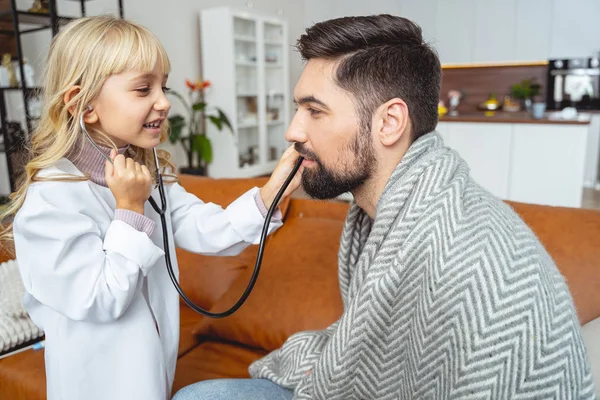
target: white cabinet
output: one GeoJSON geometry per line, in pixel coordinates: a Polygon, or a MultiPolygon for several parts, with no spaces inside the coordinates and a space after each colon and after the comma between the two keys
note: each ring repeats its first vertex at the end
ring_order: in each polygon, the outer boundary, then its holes
{"type": "Polygon", "coordinates": [[[449,141],[449,137],[448,134],[449,126],[453,123],[443,122],[438,122],[438,124],[436,128],[436,131],[440,134],[443,139],[446,146],[450,146],[448,145],[449,141]]]}
{"type": "Polygon", "coordinates": [[[585,187],[594,188],[600,183],[600,176],[598,175],[600,167],[599,163],[600,163],[600,114],[592,114],[588,132],[587,146],[586,150],[584,183],[585,187]]]}
{"type": "Polygon", "coordinates": [[[473,46],[475,34],[475,20],[476,0],[462,0],[446,1],[439,0],[437,6],[437,43],[433,43],[437,49],[442,63],[458,63],[471,62],[473,58],[473,46]]]}
{"type": "Polygon", "coordinates": [[[288,144],[284,137],[289,121],[289,64],[287,40],[287,25],[285,21],[274,17],[226,7],[201,10],[200,21],[201,31],[203,79],[211,81],[211,88],[206,98],[209,105],[221,108],[230,119],[233,127],[233,134],[226,130],[219,131],[209,123],[208,135],[213,145],[213,160],[209,167],[209,176],[214,177],[248,177],[264,175],[271,173],[288,144]]]}
{"type": "Polygon", "coordinates": [[[475,34],[472,40],[474,42],[473,61],[478,62],[499,62],[515,59],[516,19],[517,0],[506,0],[499,2],[480,1],[476,2],[475,25],[475,34]]]}
{"type": "Polygon", "coordinates": [[[305,22],[307,26],[332,17],[375,14],[383,12],[407,17],[422,26],[425,38],[438,50],[442,64],[481,62],[543,61],[550,58],[587,57],[600,51],[600,0],[508,0],[497,2],[478,0],[328,0],[306,0],[305,22]]]}
{"type": "Polygon", "coordinates": [[[436,129],[442,137],[446,145],[456,151],[468,164],[471,176],[476,182],[496,196],[502,199],[528,203],[573,207],[581,207],[582,192],[584,185],[584,168],[589,129],[589,125],[518,124],[502,123],[440,122],[436,129]]]}
{"type": "Polygon", "coordinates": [[[521,202],[551,205],[556,206],[581,207],[583,186],[585,153],[588,131],[588,125],[514,124],[513,143],[510,179],[509,199],[521,202]]]}
{"type": "Polygon", "coordinates": [[[548,0],[529,0],[523,1],[519,0],[516,6],[516,19],[515,46],[514,60],[519,61],[535,61],[544,60],[549,59],[551,38],[553,14],[552,7],[548,4],[552,2],[548,0]]]}
{"type": "Polygon", "coordinates": [[[553,5],[553,18],[551,22],[552,29],[551,34],[551,46],[549,58],[587,57],[596,54],[600,51],[600,25],[598,22],[600,19],[600,1],[596,0],[554,0],[553,5]]]}
{"type": "Polygon", "coordinates": [[[508,194],[510,163],[510,155],[512,135],[512,125],[501,123],[464,123],[452,122],[442,126],[441,133],[447,146],[457,151],[470,167],[470,175],[476,182],[496,196],[505,199],[508,194]]]}

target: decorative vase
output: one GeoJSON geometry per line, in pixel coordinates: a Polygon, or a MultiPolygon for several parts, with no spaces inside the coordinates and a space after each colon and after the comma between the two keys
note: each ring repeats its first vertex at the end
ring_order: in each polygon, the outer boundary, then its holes
{"type": "Polygon", "coordinates": [[[200,176],[207,176],[206,166],[200,166],[198,167],[180,167],[179,170],[181,174],[186,174],[200,176]]]}

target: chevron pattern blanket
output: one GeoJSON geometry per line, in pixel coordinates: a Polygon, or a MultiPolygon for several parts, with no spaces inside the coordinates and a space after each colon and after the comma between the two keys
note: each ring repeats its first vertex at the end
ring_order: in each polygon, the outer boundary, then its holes
{"type": "Polygon", "coordinates": [[[355,203],[349,211],[342,234],[339,253],[339,279],[344,308],[343,316],[326,330],[301,332],[291,336],[280,349],[253,363],[249,370],[252,377],[269,379],[282,386],[295,389],[294,399],[507,399],[595,399],[591,375],[576,313],[567,285],[550,257],[532,232],[509,206],[494,197],[471,180],[466,163],[452,150],[444,147],[440,136],[433,131],[413,144],[392,175],[380,199],[374,222],[355,203]]]}

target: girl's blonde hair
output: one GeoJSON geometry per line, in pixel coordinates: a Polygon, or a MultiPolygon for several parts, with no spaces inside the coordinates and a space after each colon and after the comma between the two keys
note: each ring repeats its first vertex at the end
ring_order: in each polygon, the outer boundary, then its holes
{"type": "MultiPolygon", "coordinates": [[[[52,41],[43,77],[43,109],[40,121],[31,138],[28,161],[23,174],[17,184],[17,190],[10,196],[11,202],[1,216],[0,243],[12,244],[12,221],[6,221],[12,218],[23,205],[28,188],[32,182],[52,179],[81,181],[90,178],[82,177],[37,178],[38,171],[53,165],[62,158],[76,151],[83,141],[83,133],[79,125],[79,116],[98,95],[106,80],[112,75],[132,70],[144,73],[153,71],[157,68],[167,74],[170,70],[170,63],[165,50],[154,34],[138,24],[111,16],[98,16],[77,19],[66,26],[52,41]],[[65,93],[76,84],[82,89],[67,103],[63,102],[65,93]]],[[[146,165],[154,175],[154,152],[131,145],[129,156],[141,164],[146,165]]],[[[170,154],[163,150],[158,150],[160,169],[175,171],[170,154]]],[[[116,148],[115,144],[105,135],[100,132],[93,132],[103,138],[102,142],[116,148]]],[[[168,123],[162,123],[161,143],[167,139],[168,123]]],[[[12,246],[4,246],[9,253],[14,253],[12,246]]]]}

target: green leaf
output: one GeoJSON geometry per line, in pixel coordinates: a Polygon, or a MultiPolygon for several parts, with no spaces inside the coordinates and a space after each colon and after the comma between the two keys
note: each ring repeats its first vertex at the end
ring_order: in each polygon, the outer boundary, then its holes
{"type": "Polygon", "coordinates": [[[169,141],[173,144],[180,140],[182,135],[183,128],[185,127],[185,118],[180,115],[176,115],[168,118],[169,124],[169,141]]]}
{"type": "Polygon", "coordinates": [[[207,164],[211,163],[213,154],[212,153],[212,146],[210,140],[204,135],[198,135],[194,137],[192,147],[194,152],[196,152],[198,156],[198,162],[200,163],[201,160],[205,160],[207,164]]]}
{"type": "Polygon", "coordinates": [[[192,109],[195,111],[201,111],[205,110],[206,106],[206,103],[202,102],[198,102],[198,103],[193,104],[192,109]]]}
{"type": "Polygon", "coordinates": [[[231,132],[233,132],[233,129],[231,124],[228,118],[224,112],[222,110],[218,109],[217,109],[219,114],[219,118],[222,122],[222,123],[228,127],[231,132]]]}
{"type": "Polygon", "coordinates": [[[222,129],[222,123],[221,119],[215,116],[209,116],[210,121],[221,131],[222,129]]]}

